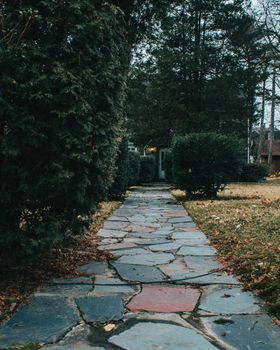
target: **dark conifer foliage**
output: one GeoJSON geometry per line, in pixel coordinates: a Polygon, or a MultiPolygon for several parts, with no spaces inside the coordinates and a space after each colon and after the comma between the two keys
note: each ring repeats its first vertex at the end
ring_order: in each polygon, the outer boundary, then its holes
{"type": "Polygon", "coordinates": [[[191,132],[199,132],[212,131],[229,134],[234,132],[242,137],[246,137],[248,128],[248,120],[250,128],[256,119],[256,92],[258,84],[261,81],[265,65],[266,51],[263,28],[260,27],[247,5],[247,1],[204,0],[181,1],[171,2],[165,16],[154,22],[154,29],[152,33],[142,45],[131,69],[129,100],[129,126],[136,139],[140,144],[144,145],[152,139],[165,139],[166,145],[171,139],[173,134],[183,134],[191,132]]]}
{"type": "Polygon", "coordinates": [[[61,242],[65,236],[79,233],[84,220],[82,216],[87,214],[103,198],[114,177],[116,155],[122,115],[125,81],[129,58],[123,14],[116,6],[101,0],[45,0],[37,1],[27,0],[25,1],[4,1],[1,8],[0,57],[1,90],[0,101],[0,184],[1,188],[0,209],[0,243],[1,255],[4,259],[10,256],[12,252],[19,257],[33,254],[61,242]]]}

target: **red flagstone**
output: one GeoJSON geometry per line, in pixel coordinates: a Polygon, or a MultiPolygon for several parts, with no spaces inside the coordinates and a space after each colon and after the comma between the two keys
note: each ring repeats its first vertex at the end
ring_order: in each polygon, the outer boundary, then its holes
{"type": "Polygon", "coordinates": [[[174,287],[164,286],[144,285],[142,291],[135,297],[131,300],[127,306],[131,311],[139,311],[141,310],[155,312],[191,312],[195,307],[201,294],[199,290],[194,288],[186,287],[174,287]]]}

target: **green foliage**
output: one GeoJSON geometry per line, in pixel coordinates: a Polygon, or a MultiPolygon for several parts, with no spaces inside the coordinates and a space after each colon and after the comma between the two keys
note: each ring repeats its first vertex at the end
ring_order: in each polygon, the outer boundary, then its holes
{"type": "Polygon", "coordinates": [[[150,155],[151,156],[141,156],[140,159],[140,182],[143,183],[147,183],[152,182],[155,178],[156,161],[154,156],[150,155]]]}
{"type": "Polygon", "coordinates": [[[191,134],[184,136],[180,136],[174,137],[172,145],[173,161],[174,181],[179,188],[187,191],[188,194],[192,195],[196,193],[200,193],[208,198],[215,197],[220,188],[233,180],[235,176],[239,173],[242,165],[244,150],[240,141],[233,137],[212,133],[202,133],[200,134],[191,134]]]}
{"type": "Polygon", "coordinates": [[[105,197],[107,190],[114,178],[115,166],[124,95],[125,79],[129,58],[122,13],[115,7],[102,0],[60,1],[45,0],[35,1],[28,0],[23,2],[3,1],[1,7],[2,24],[0,30],[1,48],[0,74],[1,84],[0,107],[0,250],[3,265],[12,256],[19,258],[30,257],[61,242],[67,236],[79,233],[85,222],[82,217],[90,212],[99,201],[105,197]]]}
{"type": "Polygon", "coordinates": [[[173,182],[173,158],[172,151],[166,151],[165,154],[165,177],[167,182],[173,182]]]}
{"type": "Polygon", "coordinates": [[[154,25],[154,30],[143,44],[145,48],[143,55],[138,50],[134,63],[131,68],[129,83],[130,90],[128,97],[128,123],[135,142],[143,146],[158,139],[164,140],[164,146],[168,145],[172,135],[208,131],[231,134],[233,130],[241,137],[246,137],[249,117],[250,128],[257,117],[256,108],[256,96],[258,83],[262,80],[262,75],[264,70],[267,50],[264,44],[264,33],[255,18],[247,9],[245,0],[231,2],[224,0],[183,0],[169,3],[169,12],[154,25]]]}
{"type": "Polygon", "coordinates": [[[138,152],[134,152],[130,151],[129,153],[128,170],[128,182],[129,186],[135,185],[139,184],[140,168],[140,155],[138,152]]]}
{"type": "Polygon", "coordinates": [[[243,165],[241,173],[239,177],[239,181],[244,182],[258,182],[264,180],[269,174],[269,166],[266,164],[254,163],[250,163],[252,164],[247,164],[243,165]]]}
{"type": "Polygon", "coordinates": [[[113,184],[112,185],[109,190],[108,194],[109,198],[117,200],[122,198],[124,195],[128,187],[129,176],[128,171],[129,154],[128,149],[128,143],[126,138],[123,138],[122,142],[120,144],[118,155],[116,163],[116,169],[117,167],[116,173],[113,184]]]}

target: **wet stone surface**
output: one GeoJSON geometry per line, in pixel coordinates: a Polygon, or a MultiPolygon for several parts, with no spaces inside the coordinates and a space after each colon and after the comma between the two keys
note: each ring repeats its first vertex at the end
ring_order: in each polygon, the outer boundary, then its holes
{"type": "Polygon", "coordinates": [[[100,322],[102,323],[110,321],[117,321],[121,319],[123,312],[123,305],[122,300],[120,296],[106,296],[102,297],[88,297],[76,299],[76,302],[84,320],[88,323],[96,322],[100,322]]]}
{"type": "Polygon", "coordinates": [[[214,248],[210,247],[198,247],[184,246],[179,249],[177,253],[178,255],[182,255],[187,256],[185,255],[196,256],[212,256],[217,254],[216,250],[214,248]]]}
{"type": "Polygon", "coordinates": [[[41,348],[41,350],[105,350],[105,348],[92,346],[87,343],[83,342],[79,342],[75,344],[59,345],[50,346],[41,348]]]}
{"type": "Polygon", "coordinates": [[[94,280],[95,284],[94,291],[89,295],[102,295],[123,294],[131,294],[135,293],[135,289],[127,284],[127,283],[123,281],[118,278],[110,278],[98,277],[94,280]]]}
{"type": "Polygon", "coordinates": [[[149,253],[145,253],[147,254],[131,255],[125,255],[120,257],[117,261],[119,263],[131,264],[140,265],[153,266],[161,264],[165,264],[170,262],[174,259],[174,255],[173,255],[169,253],[155,253],[153,254],[149,253]]]}
{"type": "Polygon", "coordinates": [[[242,291],[239,281],[231,275],[225,273],[221,264],[216,259],[216,250],[212,248],[204,233],[200,231],[181,205],[177,204],[168,191],[168,186],[163,184],[136,188],[131,191],[121,207],[114,212],[98,233],[99,237],[98,250],[111,252],[113,258],[107,262],[90,262],[78,267],[76,271],[87,276],[56,280],[62,285],[47,285],[41,288],[31,298],[31,303],[20,308],[8,322],[0,327],[0,349],[32,342],[44,345],[42,350],[115,350],[119,349],[136,350],[211,350],[215,349],[232,350],[280,350],[279,329],[272,325],[272,321],[258,304],[258,300],[250,293],[242,291]]]}
{"type": "Polygon", "coordinates": [[[222,288],[218,287],[214,288],[211,287],[203,293],[199,307],[199,309],[215,314],[252,314],[257,313],[261,311],[256,298],[249,292],[245,292],[238,288],[222,288]]]}
{"type": "Polygon", "coordinates": [[[164,350],[184,350],[188,349],[197,350],[211,350],[218,349],[193,330],[171,324],[152,322],[139,322],[129,329],[122,332],[121,334],[110,337],[109,342],[117,345],[126,350],[142,350],[146,349],[153,350],[159,349],[164,350]]]}
{"type": "Polygon", "coordinates": [[[39,289],[36,293],[36,295],[50,295],[54,296],[54,295],[66,297],[71,297],[73,298],[78,296],[85,295],[93,290],[93,280],[89,277],[75,277],[77,278],[61,279],[56,279],[52,281],[53,285],[46,286],[39,289]]]}
{"type": "Polygon", "coordinates": [[[108,264],[105,262],[98,262],[94,261],[87,264],[83,265],[78,268],[77,269],[78,272],[85,273],[89,275],[99,275],[105,273],[105,272],[108,268],[108,264]]]}
{"type": "Polygon", "coordinates": [[[221,269],[223,266],[216,260],[212,257],[202,256],[185,256],[184,259],[186,265],[190,270],[198,272],[209,272],[210,270],[221,269]]]}
{"type": "Polygon", "coordinates": [[[0,348],[3,348],[15,345],[21,345],[34,342],[39,343],[55,342],[62,336],[72,327],[79,322],[79,317],[75,306],[64,298],[58,297],[46,297],[38,296],[31,299],[30,303],[19,308],[10,320],[0,328],[0,348]]]}
{"type": "Polygon", "coordinates": [[[113,263],[112,265],[114,266],[119,274],[122,278],[123,279],[129,281],[150,282],[163,281],[166,277],[155,267],[146,266],[142,265],[133,265],[118,263],[113,263]]]}
{"type": "Polygon", "coordinates": [[[235,347],[240,350],[280,350],[280,328],[273,324],[271,318],[265,315],[253,315],[255,316],[246,315],[242,316],[212,317],[202,318],[203,323],[213,336],[219,339],[221,339],[227,344],[235,347]]]}

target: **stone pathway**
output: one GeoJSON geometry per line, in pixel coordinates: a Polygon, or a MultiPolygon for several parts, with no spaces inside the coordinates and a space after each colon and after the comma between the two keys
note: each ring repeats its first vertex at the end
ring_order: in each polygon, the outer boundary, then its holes
{"type": "Polygon", "coordinates": [[[243,291],[242,287],[237,279],[224,273],[220,264],[216,259],[217,252],[210,245],[205,235],[200,231],[181,205],[177,205],[166,186],[144,187],[131,193],[121,208],[115,211],[99,232],[101,239],[99,249],[110,250],[115,258],[109,264],[102,262],[94,262],[81,266],[78,270],[88,276],[63,280],[55,280],[53,285],[41,288],[32,296],[29,304],[21,307],[7,323],[0,327],[0,349],[31,343],[38,343],[42,345],[42,350],[100,350],[108,349],[147,350],[186,350],[238,349],[245,350],[280,350],[280,331],[266,314],[259,301],[252,293],[243,291]],[[220,271],[212,273],[213,268],[220,271]]]}

